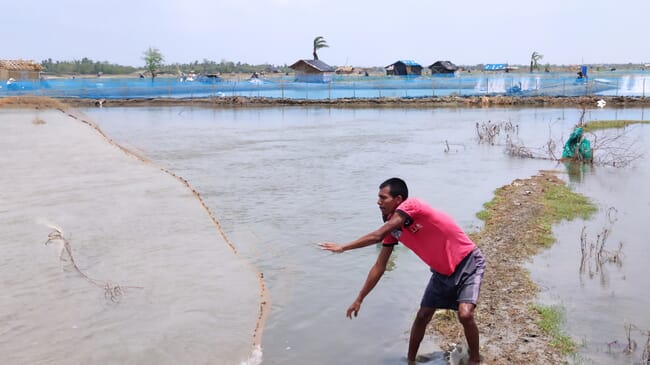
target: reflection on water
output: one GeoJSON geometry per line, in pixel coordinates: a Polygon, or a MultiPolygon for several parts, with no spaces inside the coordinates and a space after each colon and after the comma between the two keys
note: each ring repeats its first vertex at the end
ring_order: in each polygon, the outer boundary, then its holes
{"type": "Polygon", "coordinates": [[[570,182],[575,183],[581,183],[585,175],[591,174],[594,167],[592,164],[575,161],[568,161],[563,163],[566,169],[570,182]]]}
{"type": "Polygon", "coordinates": [[[608,238],[617,219],[616,215],[618,211],[613,206],[607,209],[606,214],[608,221],[608,225],[604,227],[595,235],[587,231],[587,226],[583,227],[580,237],[581,247],[580,273],[582,279],[586,275],[589,279],[593,279],[597,274],[604,289],[607,287],[609,282],[607,268],[609,266],[620,269],[622,268],[624,255],[622,241],[617,244],[608,243],[608,238]]]}

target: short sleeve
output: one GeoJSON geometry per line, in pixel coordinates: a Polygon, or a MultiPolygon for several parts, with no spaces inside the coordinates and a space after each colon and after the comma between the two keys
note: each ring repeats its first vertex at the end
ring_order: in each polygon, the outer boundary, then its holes
{"type": "Polygon", "coordinates": [[[393,246],[397,245],[398,241],[397,238],[394,237],[392,233],[390,233],[383,237],[382,244],[384,246],[393,246]]]}
{"type": "Polygon", "coordinates": [[[404,226],[407,227],[411,225],[415,218],[420,214],[421,210],[421,203],[416,199],[408,199],[403,202],[397,207],[397,213],[403,216],[405,220],[404,226]]]}

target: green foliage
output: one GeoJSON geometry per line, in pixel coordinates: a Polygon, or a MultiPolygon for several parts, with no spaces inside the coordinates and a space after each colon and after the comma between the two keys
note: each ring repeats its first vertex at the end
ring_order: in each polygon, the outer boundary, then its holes
{"type": "Polygon", "coordinates": [[[638,120],[602,120],[596,121],[587,122],[583,127],[584,132],[592,132],[596,130],[624,128],[632,124],[650,124],[650,121],[638,120]]]}
{"type": "Polygon", "coordinates": [[[269,64],[252,65],[247,63],[235,62],[223,60],[219,63],[204,58],[202,62],[196,61],[186,64],[176,63],[162,66],[159,73],[176,74],[180,71],[183,72],[188,73],[192,72],[202,74],[217,74],[238,73],[251,74],[254,72],[262,73],[261,72],[271,73],[275,72],[284,73],[293,71],[286,65],[280,66],[276,66],[269,64]]]}
{"type": "Polygon", "coordinates": [[[144,53],[142,58],[145,62],[145,67],[147,71],[151,74],[152,80],[156,77],[157,71],[161,68],[164,58],[161,53],[157,48],[149,47],[144,53]]]}
{"type": "Polygon", "coordinates": [[[135,72],[136,68],[129,66],[123,66],[106,62],[92,61],[92,60],[84,57],[82,60],[64,61],[54,61],[50,58],[41,62],[45,72],[52,74],[69,74],[92,75],[96,75],[100,73],[108,75],[123,74],[127,74],[135,72]]]}
{"type": "Polygon", "coordinates": [[[585,196],[575,193],[568,187],[564,185],[555,185],[550,187],[546,190],[544,198],[546,207],[551,208],[553,217],[556,221],[567,220],[571,220],[576,217],[580,217],[583,219],[589,219],[597,210],[596,206],[592,203],[585,196]]]}
{"type": "Polygon", "coordinates": [[[495,203],[497,198],[495,197],[492,201],[484,203],[483,205],[484,209],[476,213],[476,217],[481,220],[485,222],[489,221],[490,215],[490,210],[489,210],[495,203]]]}
{"type": "Polygon", "coordinates": [[[536,240],[546,246],[552,244],[555,240],[552,234],[551,225],[564,220],[571,220],[577,217],[584,219],[588,219],[597,211],[597,207],[584,196],[574,192],[568,187],[564,185],[553,185],[548,187],[544,195],[544,204],[546,208],[546,212],[539,220],[537,224],[540,229],[539,237],[536,240]]]}
{"type": "Polygon", "coordinates": [[[555,306],[551,306],[533,305],[532,308],[541,316],[537,324],[542,330],[543,332],[551,337],[551,345],[565,355],[575,352],[577,347],[574,341],[568,336],[562,333],[561,325],[563,324],[564,314],[562,308],[555,306]]]}
{"type": "Polygon", "coordinates": [[[535,51],[534,51],[531,56],[530,71],[531,72],[532,72],[534,68],[535,70],[539,69],[539,65],[538,62],[545,57],[541,54],[535,51]]]}
{"type": "Polygon", "coordinates": [[[495,195],[493,199],[489,202],[484,203],[483,205],[484,209],[477,213],[476,212],[476,217],[481,220],[485,222],[489,220],[491,214],[490,212],[492,207],[499,204],[500,203],[499,192],[503,190],[503,188],[498,188],[500,189],[495,190],[495,195]]]}
{"type": "Polygon", "coordinates": [[[314,60],[318,60],[319,59],[317,53],[318,50],[324,48],[328,48],[329,46],[323,36],[318,36],[314,38],[313,43],[313,54],[314,60]]]}
{"type": "MultiPolygon", "coordinates": [[[[224,60],[218,63],[204,58],[202,62],[196,61],[189,63],[183,63],[161,64],[157,69],[157,75],[166,74],[176,75],[180,72],[188,73],[193,72],[202,74],[237,73],[252,74],[253,72],[280,73],[293,72],[287,65],[276,66],[269,64],[252,65],[247,63],[235,62],[224,60]]],[[[50,58],[41,62],[41,64],[47,74],[60,75],[96,75],[100,72],[105,75],[122,75],[131,74],[142,70],[142,68],[112,64],[106,61],[102,62],[92,60],[84,57],[82,60],[62,61],[54,61],[50,58]]]]}

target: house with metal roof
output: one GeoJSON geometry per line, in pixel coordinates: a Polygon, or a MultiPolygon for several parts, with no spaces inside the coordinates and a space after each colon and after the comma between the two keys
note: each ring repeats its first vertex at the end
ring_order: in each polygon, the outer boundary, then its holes
{"type": "Polygon", "coordinates": [[[42,69],[41,65],[32,61],[20,60],[0,60],[0,80],[7,80],[11,78],[17,80],[39,80],[42,69]]]}
{"type": "Polygon", "coordinates": [[[427,67],[430,69],[433,76],[453,76],[455,72],[459,69],[456,65],[449,61],[440,61],[440,60],[427,67]]]}
{"type": "Polygon", "coordinates": [[[421,75],[422,70],[422,66],[414,61],[410,60],[400,60],[385,67],[386,73],[388,75],[411,76],[417,76],[421,75]]]}
{"type": "Polygon", "coordinates": [[[333,67],[320,60],[316,60],[312,59],[308,60],[303,59],[296,62],[289,67],[295,71],[295,80],[299,82],[324,83],[328,83],[331,82],[333,74],[337,70],[333,67]]]}

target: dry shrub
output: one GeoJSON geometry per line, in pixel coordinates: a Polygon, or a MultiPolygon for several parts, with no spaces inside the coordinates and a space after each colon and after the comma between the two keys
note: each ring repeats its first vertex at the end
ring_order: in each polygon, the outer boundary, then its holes
{"type": "Polygon", "coordinates": [[[607,240],[615,222],[617,221],[617,216],[618,210],[614,207],[609,207],[606,214],[609,223],[607,227],[603,227],[602,231],[596,235],[595,240],[589,237],[586,230],[586,226],[583,226],[580,237],[581,245],[581,259],[579,271],[581,275],[586,274],[591,278],[598,274],[603,285],[607,283],[607,278],[604,266],[607,264],[613,264],[620,268],[622,265],[623,251],[623,243],[619,242],[617,249],[606,249],[607,240]]]}
{"type": "Polygon", "coordinates": [[[514,157],[525,158],[542,158],[540,157],[536,157],[531,150],[524,146],[523,144],[513,141],[509,134],[506,139],[506,154],[514,157]]]}
{"type": "Polygon", "coordinates": [[[39,117],[37,117],[32,120],[32,124],[37,125],[42,125],[47,123],[42,119],[39,117]]]}
{"type": "Polygon", "coordinates": [[[0,98],[0,108],[27,108],[46,109],[50,109],[67,110],[68,106],[60,101],[52,98],[47,97],[33,96],[16,96],[14,97],[10,97],[0,98]]]}
{"type": "Polygon", "coordinates": [[[493,122],[489,120],[486,122],[481,123],[477,122],[476,125],[476,130],[479,144],[483,143],[487,143],[491,145],[495,145],[498,141],[498,137],[502,131],[508,133],[508,135],[513,134],[518,134],[518,125],[514,125],[509,121],[493,122]]]}

